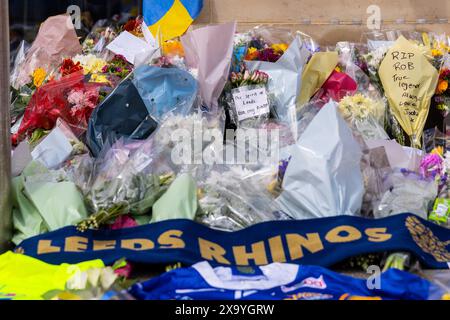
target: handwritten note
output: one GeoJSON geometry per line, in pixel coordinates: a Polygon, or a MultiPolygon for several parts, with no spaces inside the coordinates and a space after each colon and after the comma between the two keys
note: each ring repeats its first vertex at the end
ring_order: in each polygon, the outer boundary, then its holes
{"type": "Polygon", "coordinates": [[[438,72],[428,60],[421,49],[417,45],[401,36],[390,49],[380,66],[379,73],[386,96],[389,102],[390,108],[402,127],[409,136],[415,138],[417,144],[422,133],[429,110],[430,103],[438,82],[438,72]]]}
{"type": "Polygon", "coordinates": [[[239,122],[250,118],[257,117],[261,115],[268,114],[270,111],[269,103],[266,90],[264,87],[255,89],[251,89],[248,87],[244,87],[233,90],[232,92],[238,118],[239,122]]]}

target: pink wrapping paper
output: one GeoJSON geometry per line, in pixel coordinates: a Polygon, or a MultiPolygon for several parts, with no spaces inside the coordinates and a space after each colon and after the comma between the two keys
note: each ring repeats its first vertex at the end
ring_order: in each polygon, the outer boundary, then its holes
{"type": "Polygon", "coordinates": [[[236,29],[236,22],[218,25],[205,27],[189,31],[181,39],[185,52],[186,62],[189,67],[198,69],[198,78],[202,103],[212,112],[217,110],[219,97],[227,81],[231,63],[233,47],[233,40],[236,29]]]}
{"type": "Polygon", "coordinates": [[[44,68],[48,73],[62,62],[62,59],[66,57],[72,57],[82,52],[82,48],[77,36],[72,22],[70,16],[66,15],[59,15],[48,18],[41,26],[38,34],[32,46],[28,52],[24,61],[20,67],[20,71],[14,87],[18,88],[30,82],[32,74],[36,68],[44,68]]]}
{"type": "Polygon", "coordinates": [[[326,103],[331,99],[338,102],[348,95],[353,95],[357,90],[358,86],[355,80],[354,80],[349,76],[345,73],[334,70],[331,75],[322,87],[318,95],[319,100],[323,101],[326,103]]]}

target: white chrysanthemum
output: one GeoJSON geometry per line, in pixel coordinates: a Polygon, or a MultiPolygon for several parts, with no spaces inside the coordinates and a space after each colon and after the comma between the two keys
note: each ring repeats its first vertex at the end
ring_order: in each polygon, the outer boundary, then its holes
{"type": "Polygon", "coordinates": [[[389,49],[389,47],[385,46],[383,46],[369,53],[366,58],[367,58],[368,65],[373,69],[379,70],[378,69],[379,67],[386,54],[389,49]]]}
{"type": "Polygon", "coordinates": [[[361,94],[355,94],[357,95],[344,97],[339,104],[339,109],[343,117],[348,120],[356,119],[359,120],[367,119],[369,116],[373,116],[375,119],[379,118],[380,112],[382,113],[384,108],[382,102],[374,100],[361,94]]]}

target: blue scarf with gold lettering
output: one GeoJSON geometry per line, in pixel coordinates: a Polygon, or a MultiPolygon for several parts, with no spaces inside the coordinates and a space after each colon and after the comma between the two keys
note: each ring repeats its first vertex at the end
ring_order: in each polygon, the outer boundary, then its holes
{"type": "Polygon", "coordinates": [[[277,221],[258,224],[241,231],[230,233],[213,230],[189,220],[172,220],[133,228],[117,230],[89,230],[83,233],[78,232],[75,227],[69,227],[25,240],[16,248],[16,252],[20,252],[52,264],[75,263],[95,259],[102,259],[107,265],[125,257],[129,262],[152,264],[168,264],[180,262],[189,265],[205,260],[216,266],[221,265],[246,266],[265,265],[275,262],[282,262],[329,267],[351,257],[363,254],[390,251],[403,251],[412,252],[426,267],[440,269],[450,267],[450,230],[436,225],[410,214],[403,214],[383,219],[375,220],[346,216],[299,221],[277,221]]]}

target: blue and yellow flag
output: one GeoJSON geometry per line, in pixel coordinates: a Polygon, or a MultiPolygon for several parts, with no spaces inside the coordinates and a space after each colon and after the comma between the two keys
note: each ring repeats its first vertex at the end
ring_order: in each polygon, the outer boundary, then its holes
{"type": "Polygon", "coordinates": [[[155,37],[158,37],[164,41],[169,40],[182,35],[199,15],[203,7],[203,0],[143,0],[143,11],[144,19],[150,30],[155,37]]]}

